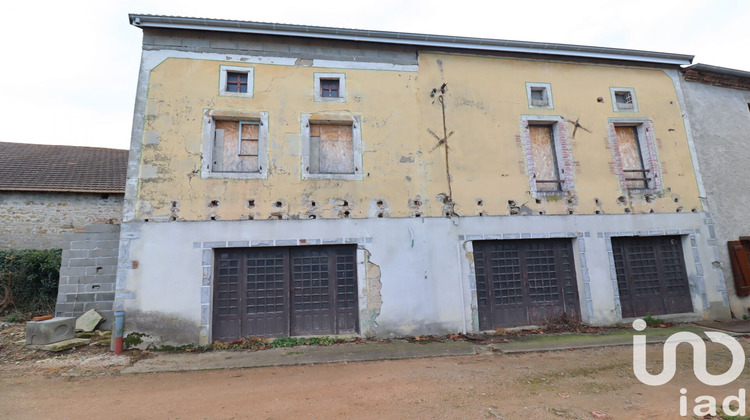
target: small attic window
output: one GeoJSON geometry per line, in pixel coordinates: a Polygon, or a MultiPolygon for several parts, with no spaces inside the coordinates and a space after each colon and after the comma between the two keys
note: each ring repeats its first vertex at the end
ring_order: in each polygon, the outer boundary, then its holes
{"type": "Polygon", "coordinates": [[[246,93],[247,91],[248,74],[239,72],[227,72],[226,92],[246,93]]]}
{"type": "Polygon", "coordinates": [[[551,85],[547,83],[526,83],[527,96],[529,108],[553,109],[551,90],[551,85]]]}
{"type": "Polygon", "coordinates": [[[314,86],[314,100],[317,102],[346,102],[346,81],[344,73],[315,73],[314,86]]]}
{"type": "Polygon", "coordinates": [[[611,92],[612,102],[614,111],[637,112],[638,110],[634,89],[630,88],[610,88],[611,92]]]}
{"type": "Polygon", "coordinates": [[[254,81],[254,70],[252,67],[230,66],[220,66],[219,94],[222,96],[247,97],[249,98],[253,97],[254,81]]]}
{"type": "Polygon", "coordinates": [[[339,79],[322,79],[320,83],[321,85],[321,97],[328,98],[339,98],[339,89],[340,83],[339,79]]]}

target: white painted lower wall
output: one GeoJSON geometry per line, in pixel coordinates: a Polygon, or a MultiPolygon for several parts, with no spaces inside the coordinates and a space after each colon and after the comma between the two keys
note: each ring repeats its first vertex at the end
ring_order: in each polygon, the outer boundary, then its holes
{"type": "Polygon", "coordinates": [[[225,247],[306,245],[341,243],[357,243],[358,275],[360,302],[360,334],[382,337],[479,331],[472,241],[486,239],[510,239],[568,237],[573,243],[582,321],[595,325],[611,325],[622,321],[610,240],[614,236],[655,235],[681,235],[695,313],[682,315],[688,318],[728,318],[729,312],[725,284],[719,270],[711,264],[718,259],[718,251],[700,213],[678,214],[555,216],[525,216],[379,219],[230,221],[136,223],[125,223],[122,228],[115,309],[126,311],[126,333],[135,331],[148,334],[145,343],[168,344],[208,344],[211,339],[211,318],[213,249],[225,247]],[[376,308],[378,283],[373,264],[380,268],[380,308],[376,308]]]}

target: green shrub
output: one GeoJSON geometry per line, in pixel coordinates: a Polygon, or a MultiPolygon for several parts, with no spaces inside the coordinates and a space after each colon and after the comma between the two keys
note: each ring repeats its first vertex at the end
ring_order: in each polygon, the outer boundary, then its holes
{"type": "Polygon", "coordinates": [[[9,316],[26,318],[34,314],[50,314],[54,312],[59,280],[59,270],[61,262],[61,250],[56,248],[51,250],[10,250],[0,251],[0,314],[12,312],[9,316]]]}

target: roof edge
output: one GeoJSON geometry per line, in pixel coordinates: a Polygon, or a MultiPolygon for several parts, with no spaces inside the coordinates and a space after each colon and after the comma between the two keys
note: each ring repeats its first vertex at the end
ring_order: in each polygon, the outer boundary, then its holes
{"type": "Polygon", "coordinates": [[[708,72],[738,77],[746,78],[750,79],[750,72],[734,69],[723,67],[715,66],[701,63],[697,63],[692,65],[685,68],[684,70],[692,70],[704,72],[708,72]]]}
{"type": "Polygon", "coordinates": [[[197,18],[139,14],[129,14],[130,25],[142,28],[160,28],[228,32],[303,37],[419,46],[478,50],[489,51],[539,54],[642,62],[673,65],[691,65],[694,55],[688,55],[614,48],[585,46],[568,44],[546,43],[437,35],[338,28],[245,21],[197,18]]]}
{"type": "Polygon", "coordinates": [[[106,194],[125,194],[125,188],[115,190],[113,189],[99,189],[89,190],[91,189],[59,188],[58,189],[52,188],[26,187],[23,188],[19,187],[0,187],[0,191],[30,192],[51,192],[74,193],[106,194]]]}

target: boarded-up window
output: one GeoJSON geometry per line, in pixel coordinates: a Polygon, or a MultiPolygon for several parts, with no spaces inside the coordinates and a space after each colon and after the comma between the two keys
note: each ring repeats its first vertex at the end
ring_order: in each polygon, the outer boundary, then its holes
{"type": "Polygon", "coordinates": [[[538,191],[560,191],[562,182],[560,176],[556,154],[553,132],[554,125],[529,125],[529,130],[534,169],[533,175],[536,185],[538,191]]]}
{"type": "Polygon", "coordinates": [[[735,282],[735,288],[737,296],[750,296],[750,240],[743,240],[739,241],[728,241],[729,254],[735,282]]]}
{"type": "Polygon", "coordinates": [[[644,165],[643,153],[638,136],[638,126],[615,126],[615,132],[617,137],[624,176],[625,176],[626,186],[629,189],[644,189],[649,188],[650,172],[644,165]]]}
{"type": "Polygon", "coordinates": [[[213,172],[259,172],[259,166],[259,122],[247,121],[226,121],[220,120],[215,122],[215,128],[213,158],[213,172]]]}
{"type": "Polygon", "coordinates": [[[332,174],[351,174],[355,173],[353,149],[352,124],[318,124],[310,123],[310,144],[309,173],[332,174]]]}

